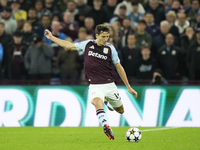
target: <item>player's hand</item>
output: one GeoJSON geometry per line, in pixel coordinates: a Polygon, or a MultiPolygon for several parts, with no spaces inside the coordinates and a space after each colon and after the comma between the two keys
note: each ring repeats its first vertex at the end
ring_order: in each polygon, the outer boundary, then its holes
{"type": "Polygon", "coordinates": [[[135,96],[135,98],[137,98],[137,94],[138,95],[136,91],[134,89],[130,88],[128,88],[128,92],[131,94],[135,96]]]}
{"type": "Polygon", "coordinates": [[[51,39],[52,35],[52,33],[47,29],[46,28],[44,35],[49,39],[51,39]]]}

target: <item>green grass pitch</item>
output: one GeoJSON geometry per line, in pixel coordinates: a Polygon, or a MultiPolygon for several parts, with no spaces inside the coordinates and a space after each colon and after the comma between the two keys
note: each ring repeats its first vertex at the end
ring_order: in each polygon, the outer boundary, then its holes
{"type": "Polygon", "coordinates": [[[12,128],[0,127],[0,150],[105,150],[167,150],[200,150],[200,128],[167,128],[163,127],[151,128],[138,127],[142,132],[142,140],[138,143],[129,143],[125,137],[125,133],[129,127],[112,127],[115,135],[115,140],[110,141],[104,133],[102,127],[78,127],[74,128],[68,127],[50,127],[44,128],[28,127],[12,128]]]}

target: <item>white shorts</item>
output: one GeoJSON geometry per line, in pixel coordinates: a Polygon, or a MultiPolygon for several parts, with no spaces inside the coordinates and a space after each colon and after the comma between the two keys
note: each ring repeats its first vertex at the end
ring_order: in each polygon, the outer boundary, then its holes
{"type": "Polygon", "coordinates": [[[113,107],[117,107],[116,108],[121,106],[122,105],[121,98],[119,95],[117,88],[118,87],[114,84],[116,83],[108,83],[104,84],[90,84],[89,87],[89,97],[91,101],[96,97],[100,97],[103,101],[103,103],[105,98],[113,107]]]}

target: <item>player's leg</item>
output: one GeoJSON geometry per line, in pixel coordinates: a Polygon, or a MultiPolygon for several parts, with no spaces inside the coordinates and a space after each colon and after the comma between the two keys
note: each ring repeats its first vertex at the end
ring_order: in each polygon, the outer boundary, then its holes
{"type": "Polygon", "coordinates": [[[96,114],[98,118],[101,125],[104,126],[106,124],[108,124],[107,114],[106,116],[103,106],[103,101],[100,97],[96,97],[92,99],[91,103],[95,106],[96,110],[96,114]]]}
{"type": "Polygon", "coordinates": [[[115,138],[113,133],[112,132],[111,128],[109,127],[108,122],[107,115],[106,115],[104,110],[103,107],[103,101],[100,97],[96,97],[90,102],[95,106],[96,110],[96,114],[99,120],[99,121],[103,127],[104,131],[104,132],[108,137],[110,140],[114,140],[114,138],[115,138]]]}
{"type": "Polygon", "coordinates": [[[121,114],[125,113],[124,112],[124,108],[122,104],[120,107],[113,107],[115,111],[116,111],[121,114]]]}
{"type": "Polygon", "coordinates": [[[124,108],[122,103],[121,100],[114,99],[108,98],[107,97],[107,102],[108,100],[111,106],[112,106],[115,111],[121,114],[125,113],[124,112],[124,108]]]}
{"type": "Polygon", "coordinates": [[[114,136],[110,127],[109,126],[109,125],[106,113],[105,112],[103,106],[103,102],[105,101],[103,101],[105,96],[103,92],[101,91],[101,87],[97,86],[91,86],[90,84],[89,89],[89,95],[91,100],[92,100],[91,102],[94,106],[96,110],[96,114],[101,125],[103,126],[104,132],[108,137],[111,140],[115,139],[114,138],[114,136]]]}

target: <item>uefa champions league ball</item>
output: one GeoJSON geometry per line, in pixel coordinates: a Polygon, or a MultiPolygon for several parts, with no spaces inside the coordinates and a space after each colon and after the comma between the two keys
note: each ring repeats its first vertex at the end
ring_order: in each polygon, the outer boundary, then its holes
{"type": "Polygon", "coordinates": [[[137,128],[129,128],[126,133],[126,139],[130,142],[139,142],[141,140],[142,136],[142,135],[141,131],[137,128]]]}

